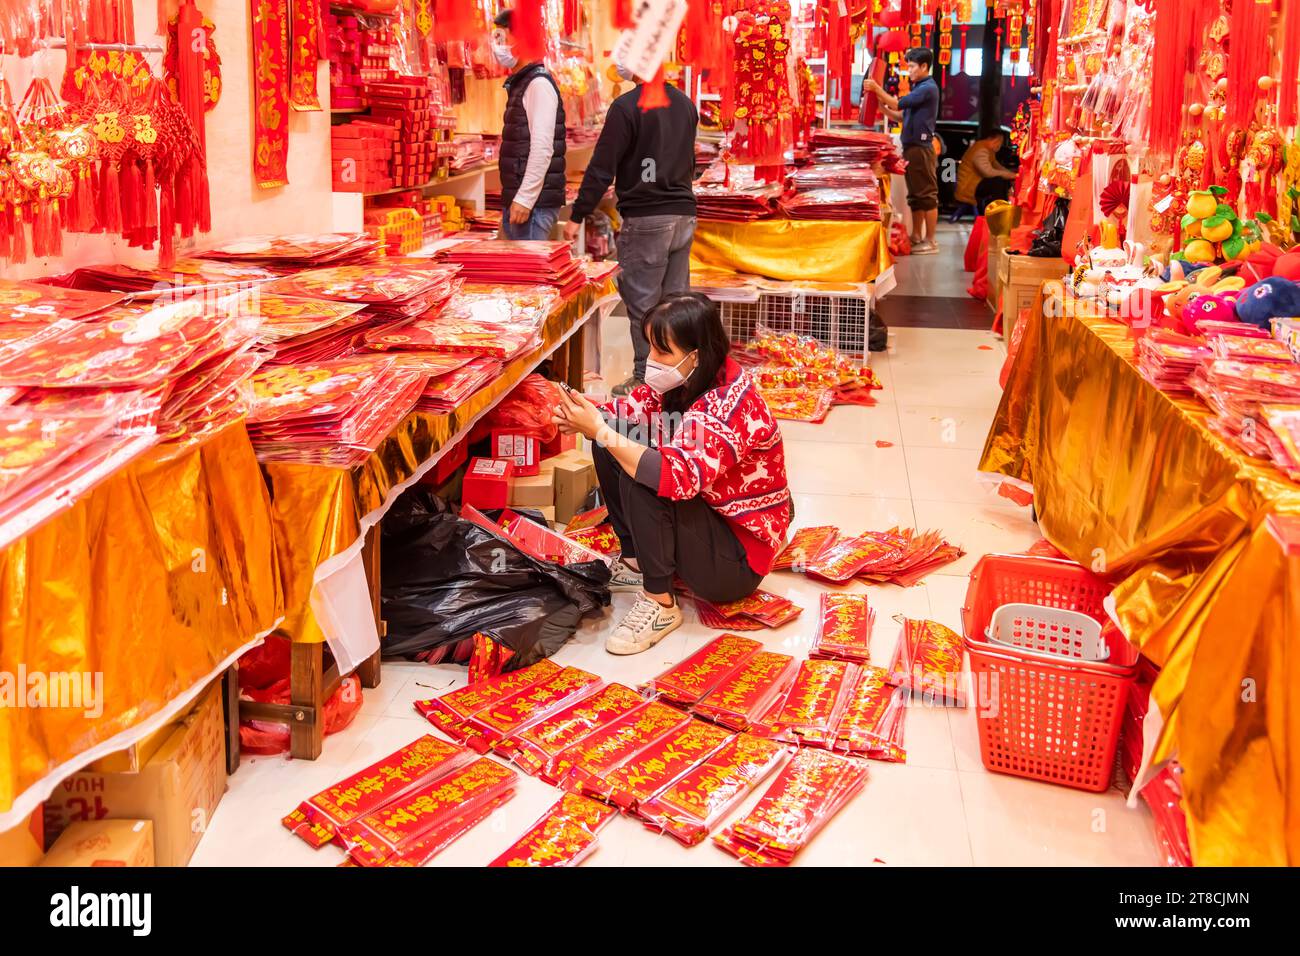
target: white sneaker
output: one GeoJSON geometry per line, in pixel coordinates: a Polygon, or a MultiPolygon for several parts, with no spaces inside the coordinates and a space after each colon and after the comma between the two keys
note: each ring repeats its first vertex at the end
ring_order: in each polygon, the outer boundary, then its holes
{"type": "Polygon", "coordinates": [[[939,253],[939,248],[936,242],[932,240],[925,240],[921,243],[912,247],[912,254],[917,255],[933,255],[939,253]]]}
{"type": "Polygon", "coordinates": [[[672,607],[665,607],[653,599],[643,596],[633,606],[621,622],[616,626],[607,639],[606,648],[609,653],[617,655],[633,655],[649,649],[683,623],[684,615],[676,602],[672,607]]]}
{"type": "Polygon", "coordinates": [[[611,592],[632,592],[641,591],[644,585],[642,573],[634,570],[620,559],[617,559],[611,568],[611,578],[608,586],[611,592]]]}

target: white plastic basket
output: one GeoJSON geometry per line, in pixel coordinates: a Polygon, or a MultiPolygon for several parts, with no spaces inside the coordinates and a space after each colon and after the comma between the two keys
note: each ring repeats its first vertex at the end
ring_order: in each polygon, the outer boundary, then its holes
{"type": "Polygon", "coordinates": [[[993,614],[985,635],[990,642],[1023,650],[1075,660],[1099,662],[1109,658],[1109,649],[1101,637],[1101,625],[1086,614],[1068,610],[1024,603],[1010,603],[998,607],[993,614]]]}

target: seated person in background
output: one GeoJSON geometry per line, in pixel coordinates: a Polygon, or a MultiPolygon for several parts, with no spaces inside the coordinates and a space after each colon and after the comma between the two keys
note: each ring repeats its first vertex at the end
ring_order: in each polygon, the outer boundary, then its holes
{"type": "Polygon", "coordinates": [[[1005,144],[1004,134],[1000,130],[983,135],[970,146],[961,160],[955,191],[956,202],[975,206],[978,214],[982,215],[986,206],[995,199],[1006,200],[1017,173],[1002,166],[995,157],[1005,144]]]}
{"type": "Polygon", "coordinates": [[[792,514],[780,428],[747,372],[728,356],[729,344],[716,304],[701,294],[671,293],[647,313],[643,326],[650,346],[645,382],[604,412],[577,392],[566,391],[553,417],[563,433],[579,433],[595,443],[593,454],[602,495],[623,550],[610,583],[611,590],[641,592],[639,599],[607,639],[606,648],[612,654],[634,654],[649,649],[683,622],[673,591],[675,577],[701,599],[722,603],[752,595],[784,546],[792,514]]]}

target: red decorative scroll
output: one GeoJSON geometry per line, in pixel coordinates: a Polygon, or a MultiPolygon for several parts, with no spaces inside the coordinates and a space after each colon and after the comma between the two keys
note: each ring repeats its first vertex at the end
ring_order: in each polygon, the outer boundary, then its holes
{"type": "Polygon", "coordinates": [[[823,751],[803,750],[779,774],[752,812],[715,838],[716,844],[748,865],[777,866],[789,864],[795,856],[866,782],[867,766],[860,761],[823,751]]]}
{"type": "Polygon", "coordinates": [[[496,747],[508,738],[562,708],[568,703],[589,693],[601,683],[601,677],[570,666],[549,679],[489,705],[462,724],[466,744],[479,752],[485,752],[496,747]]]}
{"type": "Polygon", "coordinates": [[[740,734],[707,760],[684,775],[663,792],[638,806],[637,814],[649,828],[662,831],[687,846],[693,846],[705,839],[709,830],[770,773],[788,754],[787,748],[775,742],[747,734],[740,734]]]}
{"type": "Polygon", "coordinates": [[[692,655],[642,686],[642,692],[654,691],[669,700],[684,704],[694,704],[705,696],[762,647],[758,641],[725,633],[692,655]]]}
{"type": "Polygon", "coordinates": [[[284,826],[316,848],[337,839],[339,828],[397,799],[408,790],[453,771],[467,763],[473,756],[468,750],[426,735],[301,803],[282,820],[284,826]]]}
{"type": "Polygon", "coordinates": [[[744,665],[692,709],[695,714],[734,730],[743,731],[758,721],[781,692],[787,689],[797,669],[793,658],[788,655],[764,651],[756,654],[744,665]]]}
{"type": "Polygon", "coordinates": [[[317,90],[317,62],[319,46],[320,15],[319,0],[293,0],[290,68],[290,104],[295,111],[321,111],[317,90]]]}
{"type": "Polygon", "coordinates": [[[493,703],[558,674],[562,668],[551,660],[544,660],[532,666],[450,692],[438,698],[414,702],[415,709],[432,724],[455,737],[455,730],[466,720],[493,703]]]}
{"type": "Polygon", "coordinates": [[[962,683],[963,639],[949,628],[935,621],[905,619],[891,667],[892,679],[915,695],[919,694],[931,701],[947,706],[965,707],[965,698],[962,683]]]}
{"type": "Polygon", "coordinates": [[[599,832],[618,812],[612,808],[578,794],[566,794],[514,844],[488,865],[492,867],[575,867],[594,850],[599,832]]]}
{"type": "Polygon", "coordinates": [[[514,796],[514,790],[508,790],[488,800],[471,802],[466,810],[445,823],[437,825],[418,841],[402,849],[385,859],[381,865],[387,867],[422,867],[435,856],[497,810],[514,796]]]}
{"type": "Polygon", "coordinates": [[[875,615],[865,594],[837,593],[824,592],[821,596],[821,617],[819,630],[814,640],[811,657],[845,660],[863,664],[870,660],[870,643],[875,615]]]}
{"type": "Polygon", "coordinates": [[[579,782],[572,779],[574,771],[580,767],[586,777],[598,776],[619,765],[688,721],[688,716],[675,708],[656,702],[651,702],[597,731],[559,755],[541,776],[548,782],[572,790],[578,788],[579,782]]]}
{"type": "Polygon", "coordinates": [[[835,749],[888,761],[904,762],[906,755],[902,748],[902,731],[905,712],[905,689],[895,686],[888,671],[883,668],[867,666],[862,668],[861,674],[841,718],[836,732],[835,749]]]}
{"type": "Polygon", "coordinates": [[[499,752],[510,752],[512,759],[528,773],[537,774],[548,769],[552,760],[569,747],[583,740],[598,729],[644,705],[644,700],[632,689],[619,684],[611,684],[530,727],[497,748],[499,752]]]}
{"type": "Polygon", "coordinates": [[[833,744],[839,720],[857,679],[858,669],[857,665],[840,661],[805,660],[786,699],[771,728],[777,739],[804,745],[828,747],[833,744]]]}
{"type": "Polygon", "coordinates": [[[632,810],[642,801],[647,800],[668,786],[678,777],[707,758],[730,740],[732,735],[722,728],[696,720],[692,720],[679,729],[646,748],[627,761],[605,773],[595,773],[581,767],[575,768],[574,776],[586,793],[612,802],[624,810],[632,810]]]}
{"type": "Polygon", "coordinates": [[[252,15],[253,84],[254,98],[253,169],[259,188],[266,189],[287,185],[288,120],[289,102],[289,19],[288,0],[250,0],[252,15]]]}

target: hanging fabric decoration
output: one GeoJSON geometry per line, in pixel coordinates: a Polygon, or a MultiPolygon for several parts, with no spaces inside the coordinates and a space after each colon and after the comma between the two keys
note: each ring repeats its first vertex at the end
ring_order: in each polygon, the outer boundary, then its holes
{"type": "Polygon", "coordinates": [[[441,41],[473,40],[481,38],[487,32],[486,19],[476,0],[433,0],[434,22],[434,35],[441,41]]]}
{"type": "MultiPolygon", "coordinates": [[[[175,172],[174,207],[168,208],[168,197],[164,195],[160,208],[160,212],[172,214],[184,237],[192,236],[194,231],[207,232],[211,229],[210,199],[207,166],[205,112],[220,94],[220,61],[215,52],[213,23],[201,14],[192,0],[184,0],[178,12],[178,35],[195,39],[201,32],[204,37],[204,49],[211,51],[210,55],[196,52],[197,43],[177,44],[177,80],[176,101],[179,105],[177,110],[187,121],[195,145],[193,159],[175,172]]],[[[164,227],[164,243],[170,240],[170,231],[164,227]]]]}
{"type": "Polygon", "coordinates": [[[1281,44],[1281,81],[1279,91],[1279,125],[1289,130],[1300,124],[1300,0],[1282,0],[1282,10],[1278,34],[1281,44]]]}
{"type": "Polygon", "coordinates": [[[938,65],[945,68],[950,66],[952,58],[953,0],[942,0],[935,12],[936,25],[939,35],[939,44],[938,65]]]}
{"type": "Polygon", "coordinates": [[[780,164],[785,150],[793,140],[794,103],[787,66],[789,43],[786,32],[791,6],[784,0],[742,0],[743,4],[736,12],[737,23],[734,42],[736,103],[733,116],[744,124],[738,127],[733,151],[746,162],[761,166],[780,164]]]}
{"type": "Polygon", "coordinates": [[[1258,80],[1269,72],[1270,46],[1267,39],[1271,26],[1272,0],[1236,0],[1232,5],[1228,63],[1227,111],[1227,129],[1246,129],[1255,118],[1255,103],[1260,94],[1258,80]]]}
{"type": "Polygon", "coordinates": [[[633,5],[632,0],[611,0],[611,19],[614,29],[619,30],[630,29],[634,26],[633,5]]]}
{"type": "Polygon", "coordinates": [[[1203,7],[1178,0],[1156,0],[1157,6],[1154,22],[1154,34],[1151,105],[1149,127],[1150,144],[1153,156],[1168,162],[1178,148],[1185,102],[1189,102],[1189,82],[1194,75],[1200,35],[1204,25],[1203,7]]]}
{"type": "Polygon", "coordinates": [[[322,111],[317,91],[317,57],[319,46],[320,15],[319,0],[292,0],[290,105],[296,111],[322,111]]]}
{"type": "Polygon", "coordinates": [[[167,26],[167,40],[163,63],[165,82],[173,98],[181,101],[180,78],[180,63],[183,58],[198,58],[202,65],[201,87],[203,95],[203,111],[210,112],[219,102],[222,90],[221,61],[215,42],[215,24],[206,16],[199,13],[191,0],[187,0],[181,9],[190,25],[186,31],[188,50],[180,51],[179,34],[180,13],[171,19],[167,26]],[[199,27],[194,26],[191,14],[201,18],[199,27]],[[202,52],[196,52],[194,47],[202,45],[202,52]]]}
{"type": "Polygon", "coordinates": [[[542,0],[519,0],[513,9],[511,25],[515,48],[514,52],[521,64],[526,64],[543,60],[546,54],[546,36],[543,18],[544,6],[542,0]]]}
{"type": "Polygon", "coordinates": [[[566,37],[573,37],[580,29],[582,17],[582,9],[580,0],[563,0],[563,32],[566,37]]]}
{"type": "Polygon", "coordinates": [[[253,161],[255,179],[260,189],[269,189],[287,185],[289,84],[288,41],[289,17],[288,0],[250,0],[252,16],[254,112],[253,161]]]}
{"type": "Polygon", "coordinates": [[[721,0],[698,0],[688,4],[685,25],[682,31],[682,50],[683,62],[689,63],[707,77],[715,71],[720,71],[727,57],[727,46],[723,28],[724,8],[721,0]]]}

